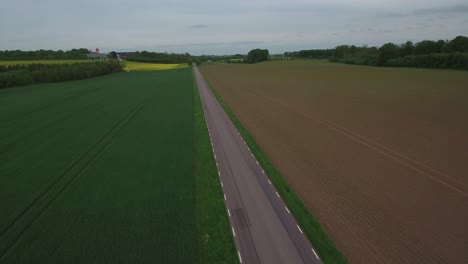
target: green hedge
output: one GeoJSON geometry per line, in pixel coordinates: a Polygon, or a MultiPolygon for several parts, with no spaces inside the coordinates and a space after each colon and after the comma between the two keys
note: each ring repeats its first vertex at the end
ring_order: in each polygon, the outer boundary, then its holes
{"type": "Polygon", "coordinates": [[[90,62],[70,64],[40,64],[22,65],[0,66],[0,88],[7,88],[15,86],[19,86],[37,83],[48,83],[84,79],[113,73],[122,71],[123,67],[121,63],[113,60],[101,62],[90,62]]]}

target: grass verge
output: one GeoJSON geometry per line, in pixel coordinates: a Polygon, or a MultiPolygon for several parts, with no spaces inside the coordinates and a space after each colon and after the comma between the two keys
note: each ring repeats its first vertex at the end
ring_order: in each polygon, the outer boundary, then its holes
{"type": "Polygon", "coordinates": [[[316,218],[310,213],[301,200],[288,185],[284,179],[248,131],[234,114],[229,107],[213,88],[207,80],[208,85],[215,96],[250,148],[250,149],[265,171],[271,181],[287,205],[304,232],[312,243],[324,263],[347,263],[347,259],[336,247],[316,218]]]}
{"type": "Polygon", "coordinates": [[[209,137],[196,82],[192,70],[193,86],[194,110],[194,170],[196,185],[196,207],[197,227],[198,263],[239,263],[235,252],[235,248],[225,207],[219,178],[218,177],[209,137]]]}

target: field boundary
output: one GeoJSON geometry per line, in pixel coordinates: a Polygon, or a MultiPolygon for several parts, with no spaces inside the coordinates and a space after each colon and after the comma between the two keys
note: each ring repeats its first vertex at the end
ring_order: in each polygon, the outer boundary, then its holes
{"type": "Polygon", "coordinates": [[[248,131],[242,124],[229,107],[215,90],[208,80],[205,79],[209,87],[247,144],[265,171],[267,175],[287,205],[306,235],[316,249],[324,263],[347,263],[346,257],[339,251],[322,226],[315,217],[311,214],[302,201],[289,186],[285,180],[248,131]]]}
{"type": "Polygon", "coordinates": [[[194,170],[196,185],[196,195],[197,251],[197,263],[238,263],[234,242],[231,231],[222,192],[221,185],[218,175],[212,150],[210,146],[210,142],[207,125],[205,121],[205,117],[198,90],[198,86],[193,71],[192,67],[191,70],[193,84],[194,116],[194,170]]]}

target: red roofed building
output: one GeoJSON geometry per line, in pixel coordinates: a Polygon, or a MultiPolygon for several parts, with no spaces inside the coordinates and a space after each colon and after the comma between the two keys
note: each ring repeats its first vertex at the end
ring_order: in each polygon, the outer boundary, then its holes
{"type": "Polygon", "coordinates": [[[98,48],[97,47],[95,51],[91,51],[90,49],[90,54],[100,54],[100,52],[98,48]]]}

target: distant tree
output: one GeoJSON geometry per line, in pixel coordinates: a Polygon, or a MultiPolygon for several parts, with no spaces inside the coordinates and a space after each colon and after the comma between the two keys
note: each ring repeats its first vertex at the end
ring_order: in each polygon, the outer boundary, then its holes
{"type": "Polygon", "coordinates": [[[400,56],[405,56],[412,55],[414,52],[414,45],[411,41],[407,41],[407,42],[401,45],[400,48],[400,56]]]}
{"type": "Polygon", "coordinates": [[[442,52],[445,53],[453,53],[454,51],[454,47],[453,49],[452,42],[450,41],[445,41],[444,46],[442,48],[442,52]]]}
{"type": "Polygon", "coordinates": [[[269,51],[266,49],[254,49],[248,52],[247,57],[246,62],[249,63],[255,63],[259,62],[266,61],[269,59],[269,51]]]}
{"type": "Polygon", "coordinates": [[[87,59],[86,55],[90,52],[86,49],[71,49],[73,50],[66,51],[58,50],[60,51],[46,50],[26,51],[14,50],[10,50],[0,51],[0,60],[54,60],[77,59],[87,59]]]}
{"type": "Polygon", "coordinates": [[[443,40],[438,40],[436,43],[437,49],[437,53],[439,53],[443,52],[443,48],[444,48],[446,42],[443,40]]]}
{"type": "Polygon", "coordinates": [[[392,43],[387,43],[380,47],[379,49],[379,53],[380,53],[378,57],[378,65],[384,65],[388,60],[393,59],[399,57],[399,48],[396,44],[392,43]]]}
{"type": "Polygon", "coordinates": [[[453,49],[453,51],[458,52],[468,52],[468,37],[460,36],[455,37],[450,43],[453,49]]]}
{"type": "Polygon", "coordinates": [[[436,41],[425,40],[417,43],[416,43],[415,47],[414,52],[415,55],[419,55],[435,53],[439,53],[441,48],[439,46],[436,41]]]}
{"type": "Polygon", "coordinates": [[[335,48],[334,57],[341,58],[342,58],[346,57],[349,52],[350,48],[348,45],[340,45],[342,46],[338,46],[335,48]]]}
{"type": "Polygon", "coordinates": [[[109,54],[109,58],[113,59],[117,59],[118,57],[116,52],[115,51],[111,51],[109,54]]]}

